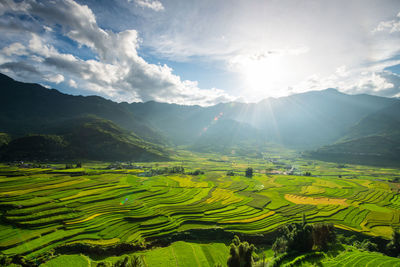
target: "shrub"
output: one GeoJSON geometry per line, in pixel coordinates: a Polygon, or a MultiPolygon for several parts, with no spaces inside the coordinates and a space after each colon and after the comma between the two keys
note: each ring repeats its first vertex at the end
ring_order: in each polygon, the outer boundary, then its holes
{"type": "Polygon", "coordinates": [[[313,225],[312,230],[313,247],[317,250],[326,250],[330,244],[332,244],[336,239],[335,230],[333,224],[319,223],[313,225]]]}
{"type": "Polygon", "coordinates": [[[241,242],[238,236],[235,235],[230,246],[230,256],[228,259],[227,263],[228,267],[249,267],[253,266],[254,261],[253,260],[253,254],[255,251],[255,246],[246,242],[241,242]]]}
{"type": "Polygon", "coordinates": [[[305,217],[303,217],[303,223],[294,223],[288,224],[284,226],[280,229],[281,235],[282,236],[278,237],[272,247],[275,254],[287,252],[291,251],[304,252],[310,252],[313,246],[312,231],[312,226],[308,225],[305,220],[305,217]]]}
{"type": "Polygon", "coordinates": [[[390,242],[388,243],[386,248],[387,248],[388,255],[396,257],[400,255],[400,233],[396,231],[393,231],[392,237],[390,242]]]}
{"type": "Polygon", "coordinates": [[[253,175],[253,169],[249,167],[248,167],[245,172],[245,176],[251,178],[253,175]]]}
{"type": "Polygon", "coordinates": [[[233,171],[231,170],[229,171],[227,171],[226,175],[229,176],[234,176],[235,175],[233,171]]]}

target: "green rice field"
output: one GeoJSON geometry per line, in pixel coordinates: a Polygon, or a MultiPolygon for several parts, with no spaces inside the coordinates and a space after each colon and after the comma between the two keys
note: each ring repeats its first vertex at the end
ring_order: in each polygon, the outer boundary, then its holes
{"type": "MultiPolygon", "coordinates": [[[[286,158],[271,161],[264,159],[253,160],[221,156],[219,161],[210,161],[210,155],[196,155],[182,152],[181,158],[174,162],[156,163],[136,163],[142,168],[128,169],[105,169],[105,164],[89,163],[78,169],[62,169],[62,165],[53,165],[49,168],[24,168],[2,165],[0,169],[0,205],[1,211],[0,238],[0,249],[2,254],[11,257],[19,255],[30,261],[40,260],[46,255],[62,246],[78,244],[105,248],[122,244],[130,244],[143,248],[134,253],[140,256],[148,266],[213,266],[218,263],[224,265],[229,254],[228,243],[215,240],[199,243],[188,243],[177,240],[169,245],[150,249],[152,242],[164,239],[176,234],[196,230],[215,230],[246,235],[256,235],[274,232],[281,225],[292,222],[300,222],[304,213],[309,223],[326,222],[333,223],[337,228],[389,239],[393,230],[400,227],[400,184],[391,182],[394,177],[400,176],[400,170],[351,165],[342,166],[332,163],[297,161],[286,158]],[[184,166],[186,174],[197,169],[204,171],[201,175],[175,174],[149,175],[149,170],[170,166],[184,166]],[[250,178],[244,176],[244,170],[249,166],[254,169],[254,176],[250,178]],[[295,172],[291,174],[285,173],[286,166],[294,166],[295,172]],[[235,176],[226,176],[228,170],[234,170],[235,176]],[[306,172],[311,172],[311,176],[302,176],[306,172]]],[[[42,266],[60,266],[58,261],[68,262],[73,266],[95,266],[96,260],[84,255],[74,257],[65,255],[51,259],[42,266]]],[[[339,255],[336,260],[326,260],[324,266],[355,266],[348,263],[341,265],[334,264],[339,260],[363,265],[364,254],[353,252],[339,255]]],[[[394,266],[400,262],[392,258],[380,260],[372,254],[368,254],[383,266],[394,266]]]]}

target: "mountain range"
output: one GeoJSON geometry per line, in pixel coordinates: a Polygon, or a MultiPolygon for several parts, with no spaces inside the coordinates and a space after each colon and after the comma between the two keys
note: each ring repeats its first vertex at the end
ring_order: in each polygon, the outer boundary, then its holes
{"type": "Polygon", "coordinates": [[[305,156],[325,160],[367,164],[375,164],[388,163],[392,165],[400,161],[399,143],[400,137],[400,103],[398,99],[381,97],[364,94],[356,95],[348,95],[333,89],[314,91],[278,98],[268,98],[256,103],[222,103],[209,107],[177,105],[151,101],[143,103],[117,103],[98,96],[75,96],[64,94],[54,89],[48,89],[36,84],[18,82],[0,73],[0,138],[1,156],[3,160],[29,159],[36,154],[31,151],[38,151],[37,147],[28,148],[30,143],[42,144],[42,154],[34,159],[43,160],[47,150],[54,160],[79,157],[83,159],[104,160],[165,160],[170,158],[176,146],[194,151],[229,153],[234,149],[246,153],[255,149],[261,151],[270,144],[275,144],[304,152],[305,156]],[[53,151],[67,151],[58,154],[53,151]]]}

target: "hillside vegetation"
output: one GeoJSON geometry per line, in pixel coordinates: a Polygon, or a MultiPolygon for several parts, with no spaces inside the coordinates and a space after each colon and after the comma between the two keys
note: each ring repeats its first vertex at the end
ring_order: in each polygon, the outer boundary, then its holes
{"type": "Polygon", "coordinates": [[[150,160],[154,161],[165,160],[169,157],[167,153],[161,146],[152,144],[143,140],[127,131],[122,129],[110,121],[90,116],[63,121],[59,126],[52,126],[51,131],[55,134],[34,134],[14,139],[6,145],[2,147],[0,151],[1,159],[7,161],[23,160],[26,161],[32,160],[45,161],[60,161],[77,159],[96,160],[148,161],[150,160]]]}

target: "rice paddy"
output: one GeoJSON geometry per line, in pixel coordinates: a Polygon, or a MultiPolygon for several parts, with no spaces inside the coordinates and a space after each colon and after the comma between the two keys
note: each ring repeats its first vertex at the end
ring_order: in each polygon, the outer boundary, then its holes
{"type": "MultiPolygon", "coordinates": [[[[32,260],[58,247],[68,244],[89,244],[104,247],[127,243],[141,245],[175,234],[195,229],[219,229],[233,233],[252,234],[263,234],[275,231],[280,226],[287,223],[301,221],[304,213],[309,222],[330,222],[339,228],[387,238],[391,236],[392,228],[400,228],[400,201],[397,184],[389,181],[399,175],[399,170],[392,170],[354,166],[339,169],[334,164],[297,162],[297,175],[267,174],[263,171],[272,164],[258,160],[236,166],[252,166],[256,174],[251,178],[244,177],[244,168],[232,166],[229,160],[215,162],[201,161],[195,157],[189,157],[183,162],[159,163],[160,167],[182,165],[188,170],[201,168],[206,174],[196,175],[180,174],[146,175],[150,167],[159,168],[149,163],[142,165],[143,169],[131,170],[114,170],[99,168],[94,164],[87,168],[74,170],[16,168],[3,165],[0,170],[0,207],[2,219],[0,223],[0,252],[7,256],[19,255],[32,260]],[[311,171],[315,176],[301,176],[304,171],[311,171]],[[233,169],[236,176],[227,176],[226,172],[233,169]]],[[[149,266],[211,266],[218,261],[225,265],[228,249],[224,244],[214,254],[212,247],[202,244],[186,245],[178,242],[171,246],[147,252],[141,252],[149,266]],[[150,253],[164,255],[159,263],[150,253]],[[185,261],[196,259],[196,265],[185,265],[185,261]]],[[[86,256],[67,259],[86,263],[86,256]]],[[[360,255],[346,255],[354,261],[362,260],[360,255]]],[[[45,266],[56,266],[51,261],[45,266]]]]}

